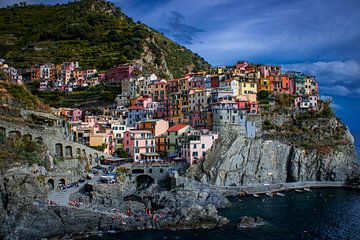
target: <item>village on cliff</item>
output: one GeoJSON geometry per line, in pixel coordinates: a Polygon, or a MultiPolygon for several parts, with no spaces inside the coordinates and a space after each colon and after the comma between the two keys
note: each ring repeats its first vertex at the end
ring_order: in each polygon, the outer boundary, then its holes
{"type": "MultiPolygon", "coordinates": [[[[261,104],[269,104],[276,94],[284,94],[294,96],[293,107],[295,112],[313,112],[318,111],[319,95],[317,82],[314,76],[298,72],[282,72],[281,66],[253,64],[245,61],[238,61],[235,66],[228,67],[224,66],[213,68],[207,72],[190,72],[181,78],[168,80],[160,79],[153,73],[149,73],[141,65],[131,64],[124,64],[115,66],[103,73],[98,73],[96,69],[82,69],[78,62],[66,62],[62,64],[46,64],[33,66],[28,71],[29,81],[40,81],[39,91],[52,91],[73,92],[80,88],[98,85],[103,83],[116,85],[121,87],[121,91],[117,96],[114,103],[102,108],[102,114],[96,115],[88,113],[82,109],[61,107],[57,109],[53,108],[53,113],[66,119],[70,124],[71,140],[98,149],[109,155],[116,155],[114,159],[137,163],[158,162],[169,160],[183,161],[191,165],[205,159],[206,153],[212,146],[222,128],[227,125],[243,126],[245,135],[250,138],[257,137],[256,116],[261,113],[261,104]]],[[[1,59],[0,66],[1,70],[10,75],[13,82],[22,83],[22,77],[15,68],[10,67],[1,59]]],[[[56,154],[62,157],[68,153],[61,148],[56,150],[56,154]]]]}

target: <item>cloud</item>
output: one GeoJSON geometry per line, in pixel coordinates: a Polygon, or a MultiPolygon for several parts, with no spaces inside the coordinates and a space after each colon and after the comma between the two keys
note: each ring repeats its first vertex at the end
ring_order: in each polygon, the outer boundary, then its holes
{"type": "Polygon", "coordinates": [[[359,95],[360,95],[360,88],[358,88],[354,90],[355,93],[359,95]]]}
{"type": "Polygon", "coordinates": [[[289,64],[283,65],[284,71],[294,69],[304,72],[315,75],[320,77],[319,81],[321,82],[332,83],[341,81],[346,82],[352,82],[357,79],[360,75],[360,65],[357,61],[353,60],[346,61],[333,61],[327,62],[321,61],[310,63],[305,63],[289,64]]]}
{"type": "Polygon", "coordinates": [[[339,105],[335,103],[331,103],[330,107],[334,110],[337,111],[344,109],[342,107],[342,106],[339,105]]]}
{"type": "Polygon", "coordinates": [[[171,37],[176,41],[182,44],[192,44],[198,36],[200,33],[204,33],[206,31],[205,30],[189,25],[185,23],[185,17],[180,13],[176,11],[171,11],[170,14],[163,14],[163,18],[164,18],[166,23],[166,27],[158,29],[165,34],[171,37]]]}
{"type": "Polygon", "coordinates": [[[334,95],[343,96],[347,96],[351,94],[350,90],[346,87],[341,85],[337,85],[333,86],[325,86],[320,89],[323,92],[327,94],[334,95]]]}
{"type": "Polygon", "coordinates": [[[310,63],[304,63],[288,64],[282,65],[284,71],[295,70],[314,75],[319,83],[320,92],[323,93],[332,95],[345,96],[351,95],[356,96],[360,95],[360,65],[358,61],[352,60],[346,61],[328,61],[330,62],[321,61],[310,63]]]}

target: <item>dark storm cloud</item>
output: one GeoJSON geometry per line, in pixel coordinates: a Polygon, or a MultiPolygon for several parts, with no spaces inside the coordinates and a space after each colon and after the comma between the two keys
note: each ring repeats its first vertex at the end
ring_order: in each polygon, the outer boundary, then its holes
{"type": "Polygon", "coordinates": [[[160,28],[159,31],[172,38],[179,43],[184,44],[192,44],[197,38],[200,33],[204,33],[206,31],[205,30],[186,24],[185,19],[185,18],[181,13],[174,11],[172,11],[168,14],[163,14],[163,19],[165,19],[166,26],[164,28],[160,28]]]}

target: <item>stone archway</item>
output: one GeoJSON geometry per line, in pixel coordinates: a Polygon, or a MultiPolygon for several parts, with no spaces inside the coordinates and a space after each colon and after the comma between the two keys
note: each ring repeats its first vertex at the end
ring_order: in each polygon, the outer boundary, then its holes
{"type": "Polygon", "coordinates": [[[3,135],[1,136],[6,136],[6,129],[4,127],[0,127],[0,136],[3,135]]]}
{"type": "Polygon", "coordinates": [[[55,186],[54,181],[53,179],[49,179],[47,183],[49,191],[50,191],[54,190],[55,186]]]}
{"type": "Polygon", "coordinates": [[[20,131],[12,130],[14,131],[9,131],[9,138],[21,138],[21,132],[20,131]]]}
{"type": "Polygon", "coordinates": [[[93,162],[93,159],[92,154],[89,154],[88,158],[89,160],[89,162],[92,166],[93,162]]]}
{"type": "Polygon", "coordinates": [[[148,175],[144,174],[140,175],[136,177],[137,188],[147,188],[151,185],[155,183],[155,179],[152,177],[148,175]]]}
{"type": "Polygon", "coordinates": [[[81,156],[81,149],[80,148],[76,148],[76,156],[79,156],[77,157],[81,156]]]}
{"type": "Polygon", "coordinates": [[[66,184],[66,182],[64,178],[61,178],[58,183],[58,184],[61,190],[61,187],[64,187],[66,184]]]}
{"type": "Polygon", "coordinates": [[[72,148],[71,146],[66,146],[65,149],[65,157],[69,157],[72,158],[73,157],[72,148]]]}
{"type": "Polygon", "coordinates": [[[58,157],[63,157],[63,145],[61,143],[57,143],[56,145],[55,143],[55,155],[58,157]]]}
{"type": "Polygon", "coordinates": [[[81,157],[86,158],[86,153],[85,149],[82,149],[81,156],[81,157]]]}

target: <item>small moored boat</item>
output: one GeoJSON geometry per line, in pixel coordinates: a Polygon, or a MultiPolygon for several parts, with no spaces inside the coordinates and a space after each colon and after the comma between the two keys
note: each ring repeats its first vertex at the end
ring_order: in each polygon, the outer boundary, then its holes
{"type": "Polygon", "coordinates": [[[310,192],[312,190],[309,188],[304,188],[304,191],[310,192]]]}
{"type": "Polygon", "coordinates": [[[254,192],[253,197],[258,198],[261,196],[259,195],[255,193],[254,192]]]}
{"type": "Polygon", "coordinates": [[[270,197],[273,197],[273,193],[269,192],[266,192],[266,195],[270,197]]]}
{"type": "Polygon", "coordinates": [[[285,195],[285,194],[278,192],[275,194],[278,196],[284,197],[285,195]]]}
{"type": "Polygon", "coordinates": [[[296,192],[301,193],[304,191],[300,189],[295,189],[296,192]]]}

